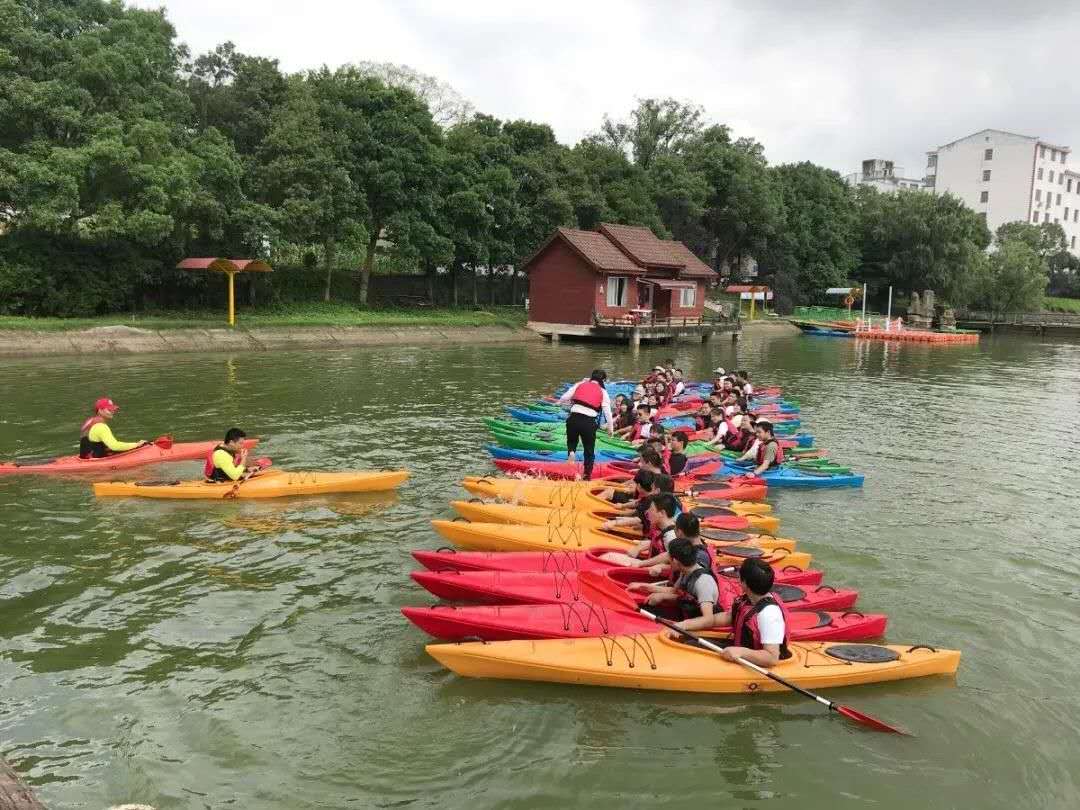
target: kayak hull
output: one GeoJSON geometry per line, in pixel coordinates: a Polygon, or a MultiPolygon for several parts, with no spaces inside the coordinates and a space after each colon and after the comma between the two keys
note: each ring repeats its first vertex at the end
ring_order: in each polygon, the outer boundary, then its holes
{"type": "MultiPolygon", "coordinates": [[[[612,512],[552,509],[541,507],[520,506],[512,504],[494,504],[482,502],[454,501],[450,505],[460,515],[470,521],[486,523],[497,523],[527,525],[575,525],[599,530],[605,521],[616,514],[612,512]]],[[[702,506],[700,516],[702,525],[725,530],[773,534],[779,530],[779,520],[771,515],[753,514],[711,514],[712,510],[702,506]]],[[[685,506],[693,512],[698,508],[688,502],[685,506]]]]}
{"type": "MultiPolygon", "coordinates": [[[[568,639],[503,641],[491,643],[431,644],[425,650],[444,666],[461,676],[698,693],[733,694],[786,691],[785,687],[734,662],[727,662],[714,653],[673,640],[659,634],[568,639]]],[[[835,660],[828,652],[841,642],[791,643],[792,657],[779,663],[772,672],[810,690],[877,683],[938,675],[954,675],[959,667],[960,651],[914,646],[886,646],[897,658],[886,663],[862,664],[835,660]]]]}
{"type": "Polygon", "coordinates": [[[94,494],[99,497],[139,497],[159,499],[253,499],[345,493],[374,492],[396,489],[409,477],[406,471],[369,472],[363,471],[341,472],[312,472],[269,470],[239,484],[233,482],[209,483],[201,481],[151,482],[104,482],[94,484],[94,494]]]}
{"type": "MultiPolygon", "coordinates": [[[[476,496],[531,506],[569,508],[602,508],[611,504],[595,498],[592,492],[603,490],[603,482],[549,481],[531,479],[470,477],[463,480],[462,485],[467,491],[476,496]]],[[[694,483],[694,491],[706,494],[709,499],[722,499],[740,501],[763,501],[768,489],[762,484],[711,485],[707,482],[694,483]]]]}
{"type": "MultiPolygon", "coordinates": [[[[630,552],[641,541],[628,539],[609,533],[595,531],[584,527],[551,525],[539,526],[474,523],[462,521],[433,520],[432,525],[440,535],[460,549],[474,551],[534,552],[577,551],[587,552],[598,547],[614,551],[630,552]]],[[[739,565],[746,554],[736,554],[735,549],[748,549],[759,550],[764,561],[806,569],[810,565],[812,555],[790,550],[789,545],[795,541],[756,536],[744,542],[707,541],[720,565],[739,565]]]]}
{"type": "MultiPolygon", "coordinates": [[[[413,624],[431,636],[444,641],[538,639],[594,637],[604,635],[631,635],[656,632],[655,622],[639,614],[592,603],[583,602],[567,604],[494,606],[462,606],[404,607],[402,612],[413,624]]],[[[798,611],[789,611],[789,636],[794,641],[860,641],[884,637],[888,618],[883,614],[798,611]]]]}
{"type": "MultiPolygon", "coordinates": [[[[199,442],[175,442],[167,449],[151,444],[128,451],[100,458],[82,459],[77,456],[58,457],[45,463],[30,463],[22,462],[0,463],[0,475],[21,474],[101,474],[161,463],[203,460],[219,442],[213,441],[199,442]]],[[[258,439],[247,439],[244,446],[250,449],[258,445],[258,439]]]]}
{"type": "MultiPolygon", "coordinates": [[[[560,572],[539,574],[495,571],[475,572],[436,572],[423,570],[411,572],[411,577],[426,590],[442,600],[492,605],[576,603],[594,601],[585,598],[576,572],[560,572]]],[[[795,586],[774,586],[773,592],[789,610],[803,610],[842,611],[850,609],[858,599],[858,592],[853,590],[837,590],[825,585],[805,589],[795,586]]],[[[726,610],[742,589],[738,584],[725,578],[720,578],[720,606],[726,610]]],[[[632,597],[641,598],[639,592],[624,591],[632,597]]]]}
{"type": "MultiPolygon", "coordinates": [[[[595,552],[550,551],[546,552],[508,552],[458,551],[452,548],[445,547],[438,550],[414,550],[411,555],[428,570],[439,572],[454,571],[501,571],[527,573],[539,573],[565,571],[587,571],[604,572],[620,570],[638,572],[638,570],[615,565],[601,560],[595,552]]],[[[816,586],[821,584],[823,577],[822,571],[778,564],[773,566],[776,583],[800,586],[816,586]]]]}

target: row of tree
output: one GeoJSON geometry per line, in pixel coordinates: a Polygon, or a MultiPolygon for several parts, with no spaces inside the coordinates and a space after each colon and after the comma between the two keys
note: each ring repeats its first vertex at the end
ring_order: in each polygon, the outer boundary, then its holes
{"type": "Polygon", "coordinates": [[[642,100],[625,120],[605,119],[597,132],[571,147],[558,143],[548,124],[500,120],[477,112],[448,85],[401,66],[367,63],[286,75],[273,59],[242,54],[230,43],[192,59],[162,13],[92,0],[0,0],[0,207],[0,311],[37,314],[76,314],[131,308],[168,285],[206,283],[167,272],[184,255],[259,256],[283,270],[318,277],[321,296],[330,300],[336,271],[355,272],[357,304],[366,305],[370,277],[377,269],[452,275],[455,301],[458,275],[515,268],[559,225],[591,229],[605,221],[645,225],[663,237],[679,239],[715,268],[741,267],[752,256],[785,305],[813,301],[828,287],[865,279],[875,291],[935,289],[952,303],[985,303],[1009,277],[1040,271],[1044,280],[1053,263],[1066,281],[1076,278],[1050,228],[1013,229],[999,238],[1010,245],[986,256],[991,237],[980,217],[949,196],[851,189],[836,173],[808,163],[768,166],[762,144],[705,120],[700,107],[672,100],[642,100]]]}

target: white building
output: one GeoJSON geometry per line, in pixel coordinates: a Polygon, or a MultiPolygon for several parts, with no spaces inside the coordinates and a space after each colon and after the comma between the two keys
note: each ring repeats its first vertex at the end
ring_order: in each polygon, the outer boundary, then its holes
{"type": "Polygon", "coordinates": [[[1040,138],[991,129],[986,129],[942,146],[928,153],[926,182],[938,193],[952,193],[972,209],[984,215],[989,229],[994,232],[1004,222],[1025,221],[1034,223],[1055,222],[1063,226],[1070,251],[1080,256],[1080,174],[1069,165],[1070,148],[1045,141],[1040,138]]]}
{"type": "Polygon", "coordinates": [[[883,192],[891,192],[901,189],[922,189],[928,187],[925,179],[906,178],[902,167],[895,166],[893,161],[880,159],[867,159],[862,162],[862,168],[860,172],[854,172],[843,177],[844,181],[850,186],[863,185],[871,186],[883,192]]]}

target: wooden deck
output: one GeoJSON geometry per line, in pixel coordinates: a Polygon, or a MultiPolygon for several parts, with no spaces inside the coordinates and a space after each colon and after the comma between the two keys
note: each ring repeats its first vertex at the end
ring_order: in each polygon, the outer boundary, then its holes
{"type": "Polygon", "coordinates": [[[1031,313],[997,314],[981,311],[957,311],[957,328],[973,329],[985,332],[1005,331],[1024,332],[1039,334],[1053,333],[1070,334],[1080,334],[1080,315],[1061,313],[1031,313]]]}
{"type": "Polygon", "coordinates": [[[741,331],[740,320],[707,316],[699,317],[636,320],[631,318],[605,318],[595,317],[592,325],[528,322],[527,327],[556,342],[564,338],[576,338],[610,342],[625,342],[634,347],[644,341],[663,342],[680,340],[707,341],[714,335],[727,333],[737,336],[741,331]]]}

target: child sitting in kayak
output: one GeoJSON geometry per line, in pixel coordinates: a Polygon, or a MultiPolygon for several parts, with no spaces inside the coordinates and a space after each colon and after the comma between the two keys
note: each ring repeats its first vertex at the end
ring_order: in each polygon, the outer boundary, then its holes
{"type": "Polygon", "coordinates": [[[95,403],[94,414],[84,422],[80,430],[79,457],[83,459],[96,458],[103,458],[111,454],[129,451],[148,444],[145,440],[134,442],[123,442],[116,439],[107,423],[118,412],[118,406],[109,398],[100,398],[95,403]]]}
{"type": "Polygon", "coordinates": [[[718,584],[711,569],[701,565],[698,551],[689,539],[683,538],[674,538],[668,547],[671,569],[671,579],[665,583],[635,582],[628,586],[629,590],[649,593],[645,603],[649,607],[672,606],[681,626],[692,621],[712,624],[720,597],[718,584]]]}
{"type": "MultiPolygon", "coordinates": [[[[738,572],[743,594],[734,600],[729,610],[706,616],[703,610],[701,617],[690,617],[678,622],[679,626],[688,631],[731,628],[733,645],[725,648],[722,656],[732,661],[740,657],[762,667],[770,668],[791,656],[788,646],[787,616],[784,606],[770,594],[774,581],[774,570],[765,562],[755,557],[743,561],[738,572]]],[[[668,631],[671,637],[679,638],[675,631],[668,631]]]]}
{"type": "Polygon", "coordinates": [[[207,456],[204,466],[204,476],[207,481],[217,483],[234,481],[249,478],[262,468],[258,465],[248,467],[246,464],[248,452],[244,445],[246,434],[243,430],[234,427],[227,430],[223,443],[214,447],[207,456]]]}

